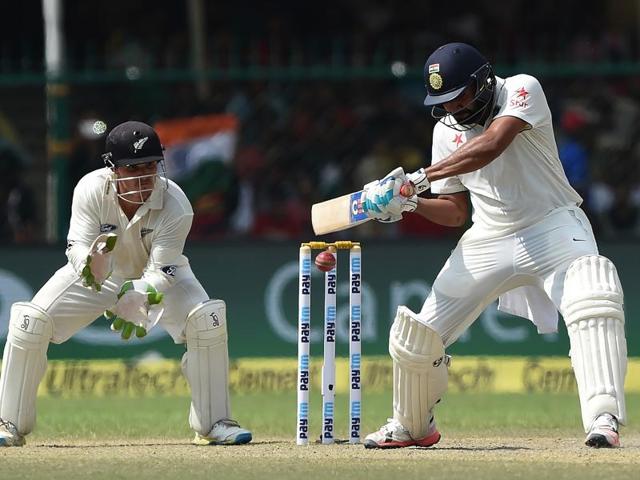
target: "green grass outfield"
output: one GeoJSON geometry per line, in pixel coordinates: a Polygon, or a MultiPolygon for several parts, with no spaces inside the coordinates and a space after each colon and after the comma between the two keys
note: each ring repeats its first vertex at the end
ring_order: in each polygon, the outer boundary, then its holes
{"type": "MultiPolygon", "coordinates": [[[[637,478],[640,470],[640,394],[627,395],[630,425],[623,430],[623,448],[616,450],[595,450],[584,447],[577,396],[566,394],[449,394],[436,411],[442,441],[433,448],[384,451],[365,450],[362,446],[339,445],[296,447],[295,442],[295,391],[288,394],[237,395],[232,398],[234,417],[254,432],[254,442],[246,447],[196,447],[189,444],[192,435],[187,424],[189,399],[184,397],[59,399],[48,397],[38,399],[38,426],[23,449],[0,449],[1,478],[96,479],[134,478],[138,480],[176,478],[187,480],[204,478],[289,479],[342,478],[391,479],[428,478],[501,479],[568,479],[637,478]]],[[[366,433],[378,427],[390,414],[390,393],[380,394],[369,393],[363,397],[363,426],[366,433]]],[[[347,396],[338,396],[336,402],[337,437],[345,438],[347,427],[347,396]]],[[[315,435],[319,435],[321,398],[312,395],[312,428],[315,435]]]]}

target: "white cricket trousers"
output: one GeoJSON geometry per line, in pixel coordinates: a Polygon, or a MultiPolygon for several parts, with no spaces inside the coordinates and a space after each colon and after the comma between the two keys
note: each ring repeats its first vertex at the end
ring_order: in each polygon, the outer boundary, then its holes
{"type": "Polygon", "coordinates": [[[438,275],[428,296],[418,316],[418,320],[432,327],[440,334],[446,347],[450,345],[475,321],[485,308],[502,294],[517,287],[530,285],[540,287],[559,310],[564,288],[564,278],[569,265],[576,259],[584,255],[598,254],[597,245],[588,219],[579,207],[555,209],[540,221],[517,232],[505,236],[489,237],[473,227],[465,233],[438,275]]]}
{"type": "MultiPolygon", "coordinates": [[[[100,292],[84,287],[81,280],[71,265],[67,264],[56,272],[35,295],[32,302],[47,312],[53,320],[53,333],[51,341],[57,344],[67,340],[78,331],[87,326],[103,314],[105,310],[113,307],[117,300],[117,294],[125,278],[112,277],[105,282],[100,292]]],[[[174,285],[164,292],[163,305],[165,309],[159,323],[171,336],[176,343],[185,343],[184,330],[188,313],[198,304],[209,299],[206,292],[194,275],[189,265],[177,267],[174,285]]],[[[109,327],[105,322],[105,329],[109,327]]]]}

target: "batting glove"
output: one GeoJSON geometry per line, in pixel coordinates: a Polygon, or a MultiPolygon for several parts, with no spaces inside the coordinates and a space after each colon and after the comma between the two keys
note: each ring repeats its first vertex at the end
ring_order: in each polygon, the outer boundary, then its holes
{"type": "Polygon", "coordinates": [[[427,177],[426,170],[423,168],[407,175],[407,179],[413,186],[415,190],[415,194],[418,195],[430,188],[430,183],[427,177]]]}
{"type": "Polygon", "coordinates": [[[413,212],[417,208],[418,202],[418,195],[426,190],[430,187],[430,183],[427,177],[425,169],[422,168],[417,171],[406,175],[406,182],[403,186],[403,188],[400,192],[400,200],[402,203],[402,212],[413,212]]]}
{"type": "Polygon", "coordinates": [[[413,188],[409,182],[402,168],[398,167],[381,180],[377,180],[364,186],[363,193],[363,209],[369,217],[385,223],[394,222],[402,219],[402,212],[415,210],[417,202],[413,188]],[[413,202],[410,201],[413,196],[413,202]],[[410,191],[410,195],[406,194],[410,191]]]}

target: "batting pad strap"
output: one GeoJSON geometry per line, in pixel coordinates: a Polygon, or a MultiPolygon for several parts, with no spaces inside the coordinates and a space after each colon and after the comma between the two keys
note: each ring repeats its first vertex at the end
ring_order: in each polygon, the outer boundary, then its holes
{"type": "Polygon", "coordinates": [[[32,431],[35,424],[36,410],[36,397],[38,386],[46,370],[47,362],[46,354],[49,342],[53,333],[53,323],[51,317],[43,309],[29,302],[17,302],[12,305],[9,326],[9,330],[2,363],[2,372],[0,382],[0,418],[15,424],[19,433],[24,435],[32,431]]]}
{"type": "Polygon", "coordinates": [[[428,326],[416,320],[412,311],[401,305],[398,310],[390,335],[389,351],[393,361],[393,394],[394,418],[402,424],[416,440],[427,436],[432,409],[447,389],[448,379],[448,361],[445,355],[443,342],[437,332],[428,326]]]}
{"type": "Polygon", "coordinates": [[[615,267],[609,259],[598,255],[589,255],[577,259],[570,265],[565,278],[565,287],[561,310],[566,322],[571,346],[570,356],[576,379],[581,405],[583,425],[587,432],[594,421],[600,414],[609,413],[616,416],[623,425],[626,420],[626,409],[624,395],[624,382],[627,366],[627,350],[624,326],[623,293],[615,267]]]}
{"type": "Polygon", "coordinates": [[[209,434],[214,423],[221,419],[230,417],[230,405],[228,391],[228,357],[226,307],[225,302],[221,300],[208,300],[195,307],[188,315],[185,330],[187,349],[182,361],[182,368],[191,388],[192,400],[190,411],[190,425],[197,432],[205,436],[209,434]]]}

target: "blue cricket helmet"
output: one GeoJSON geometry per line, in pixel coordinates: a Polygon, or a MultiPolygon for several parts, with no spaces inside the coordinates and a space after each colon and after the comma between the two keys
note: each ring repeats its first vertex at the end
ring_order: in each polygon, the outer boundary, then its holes
{"type": "Polygon", "coordinates": [[[432,115],[438,119],[442,119],[449,114],[440,106],[445,103],[455,99],[471,86],[475,87],[475,95],[473,101],[474,114],[465,119],[463,123],[467,125],[485,122],[492,110],[496,82],[492,67],[488,60],[473,46],[458,42],[443,45],[434,51],[427,60],[424,67],[424,77],[427,90],[427,95],[424,101],[424,105],[432,108],[432,115]]]}
{"type": "Polygon", "coordinates": [[[454,99],[462,93],[478,75],[491,70],[491,66],[487,59],[474,47],[464,43],[457,42],[447,44],[440,47],[431,54],[424,65],[424,76],[427,89],[427,96],[424,102],[426,106],[440,105],[454,99]]]}

